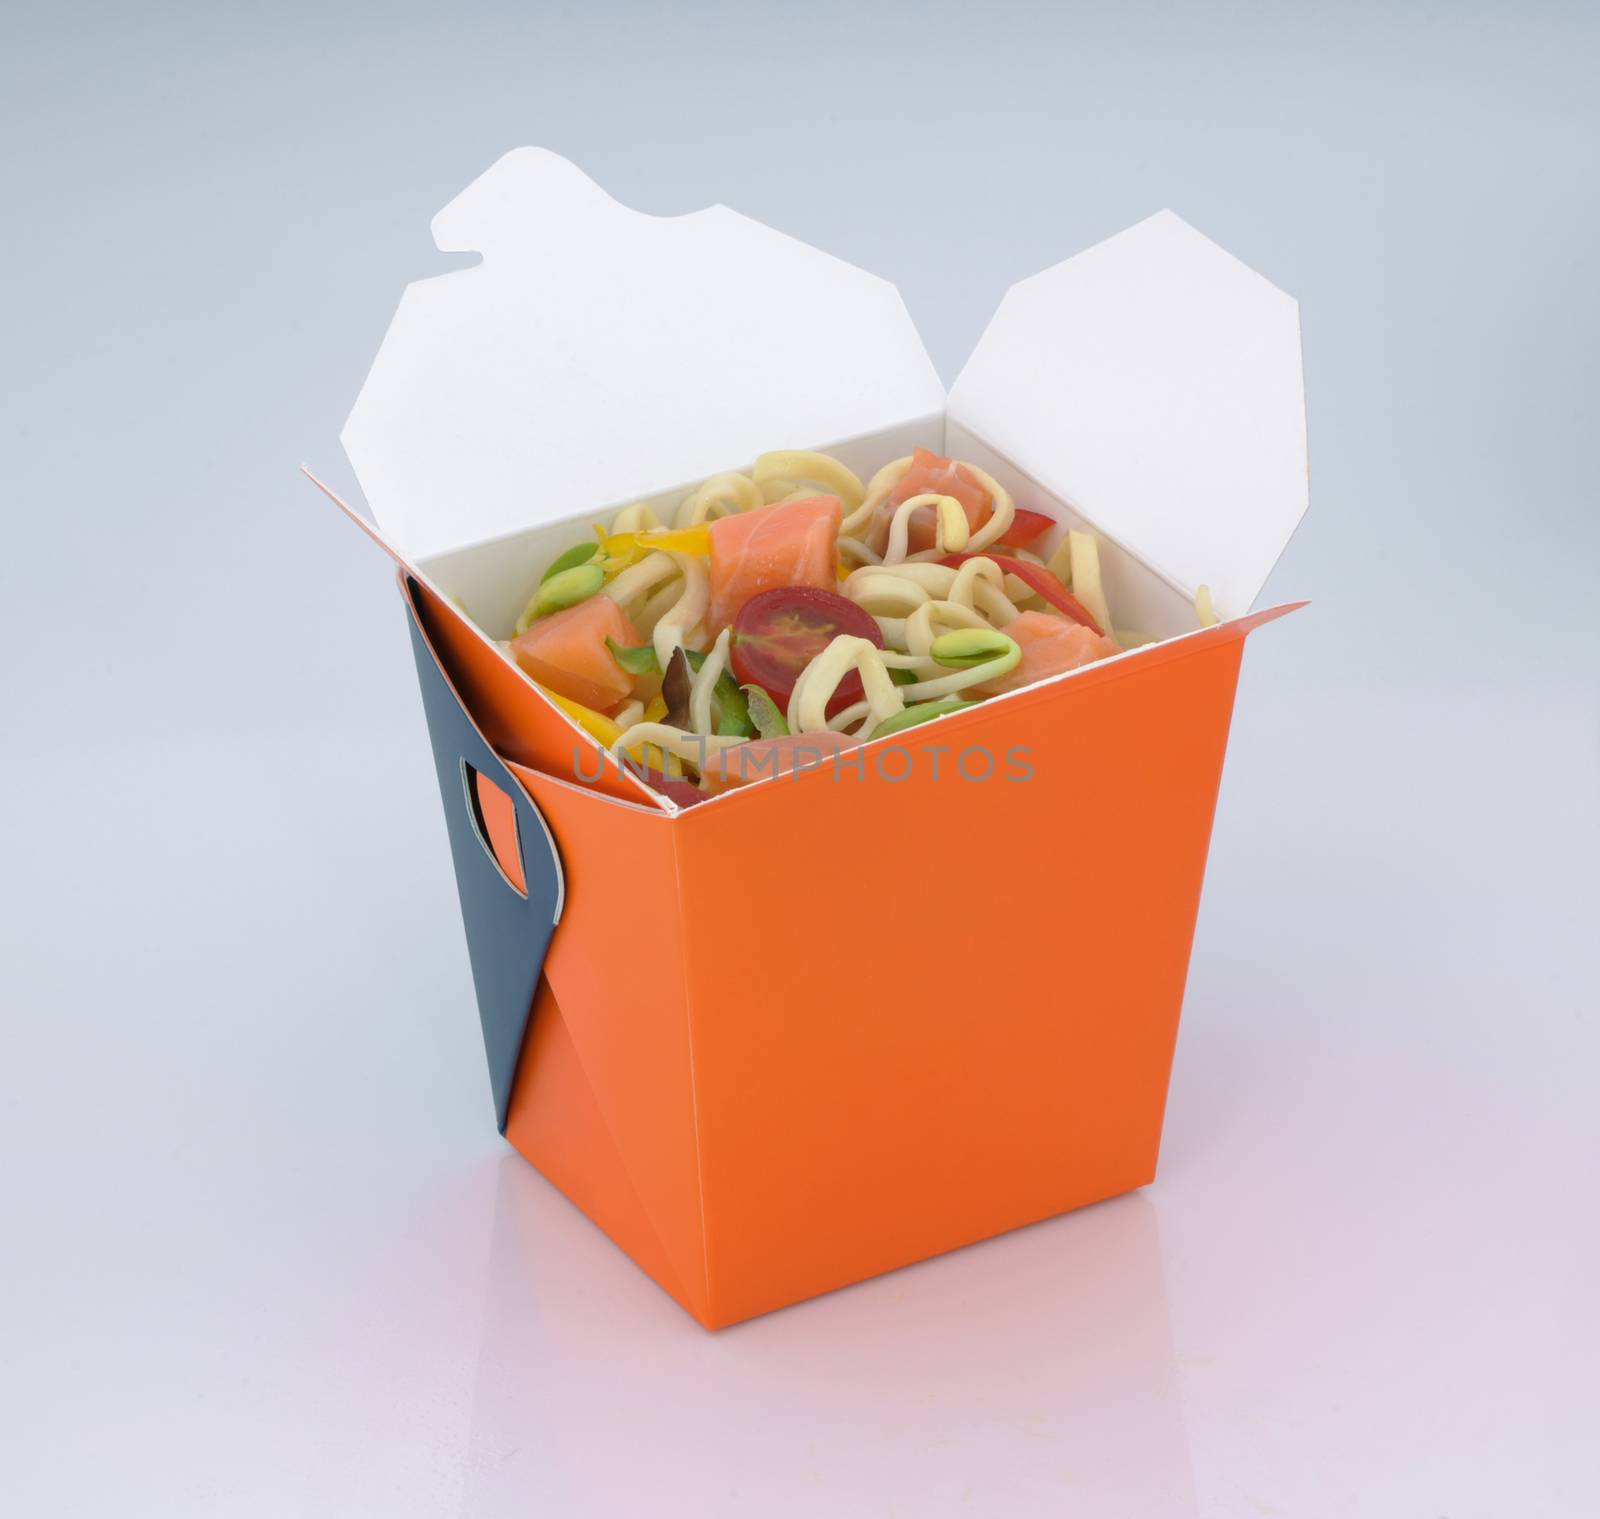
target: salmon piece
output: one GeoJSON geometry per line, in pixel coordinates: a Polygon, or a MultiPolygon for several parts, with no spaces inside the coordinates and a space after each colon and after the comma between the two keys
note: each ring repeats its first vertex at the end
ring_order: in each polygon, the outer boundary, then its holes
{"type": "MultiPolygon", "coordinates": [[[[923,448],[916,448],[911,465],[878,508],[868,530],[868,545],[881,554],[887,543],[890,522],[897,507],[915,495],[933,493],[951,496],[959,502],[967,518],[970,533],[975,531],[992,515],[993,501],[987,489],[963,466],[923,448]]],[[[915,553],[934,548],[936,544],[934,507],[928,505],[913,512],[909,525],[908,552],[915,553]]]]}
{"type": "Polygon", "coordinates": [[[708,757],[704,778],[709,790],[719,792],[775,775],[793,780],[811,770],[830,768],[835,755],[862,742],[859,738],[829,730],[795,734],[764,740],[755,740],[708,757]]]}
{"type": "Polygon", "coordinates": [[[711,599],[708,626],[713,636],[732,621],[742,606],[757,593],[782,586],[806,586],[832,591],[836,589],[837,536],[843,512],[837,496],[824,495],[778,502],[714,520],[709,526],[711,541],[711,599]]]}
{"type": "Polygon", "coordinates": [[[595,594],[582,602],[538,620],[510,644],[515,663],[532,678],[562,696],[601,713],[630,697],[634,679],[617,664],[606,644],[608,637],[621,646],[636,646],[642,641],[630,620],[614,600],[604,594],[595,594]]]}
{"type": "Polygon", "coordinates": [[[1013,690],[1062,672],[1072,670],[1122,651],[1114,641],[1081,624],[1059,616],[1035,611],[1024,611],[1001,631],[1021,645],[1022,657],[1019,665],[1005,676],[972,688],[975,694],[989,696],[1013,690]]]}

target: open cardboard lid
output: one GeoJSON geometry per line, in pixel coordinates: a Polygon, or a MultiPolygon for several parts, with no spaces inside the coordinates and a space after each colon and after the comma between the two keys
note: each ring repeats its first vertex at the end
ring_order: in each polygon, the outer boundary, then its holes
{"type": "Polygon", "coordinates": [[[1247,612],[1308,506],[1306,435],[1298,306],[1293,299],[1169,212],[1165,211],[1011,288],[949,395],[948,415],[1177,586],[1190,594],[1206,583],[1221,616],[1247,612]]]}
{"type": "Polygon", "coordinates": [[[413,560],[700,479],[725,468],[747,466],[762,451],[835,442],[943,411],[944,391],[894,285],[718,205],[681,217],[657,218],[620,206],[568,161],[544,149],[522,148],[504,156],[437,215],[431,227],[440,250],[481,252],[481,264],[409,285],[341,438],[376,520],[394,545],[413,560]]]}

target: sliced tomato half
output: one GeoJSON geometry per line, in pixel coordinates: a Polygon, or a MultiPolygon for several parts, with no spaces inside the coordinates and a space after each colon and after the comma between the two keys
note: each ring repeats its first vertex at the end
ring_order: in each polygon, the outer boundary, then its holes
{"type": "MultiPolygon", "coordinates": [[[[882,648],[884,641],[876,619],[856,603],[839,594],[807,586],[789,586],[762,591],[745,602],[734,619],[730,648],[731,666],[739,682],[763,688],[780,710],[786,709],[796,683],[809,661],[841,633],[861,637],[882,648]]],[[[865,698],[859,675],[852,671],[841,683],[828,708],[829,716],[865,698]]]]}

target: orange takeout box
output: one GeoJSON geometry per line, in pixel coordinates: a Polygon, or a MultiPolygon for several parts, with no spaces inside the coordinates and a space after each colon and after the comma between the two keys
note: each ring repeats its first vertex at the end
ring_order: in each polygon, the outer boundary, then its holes
{"type": "Polygon", "coordinates": [[[377,524],[357,518],[399,561],[458,878],[498,1117],[508,1139],[702,1324],[715,1328],[1151,1182],[1244,636],[1291,607],[1248,611],[1307,504],[1299,318],[1294,301],[1166,211],[1010,289],[947,398],[894,286],[721,207],[660,219],[619,206],[556,154],[524,148],[501,159],[434,220],[441,250],[482,252],[482,263],[410,286],[342,437],[377,524]],[[859,750],[851,764],[767,779],[685,810],[657,796],[600,752],[498,649],[545,563],[634,499],[671,507],[698,481],[775,448],[822,448],[865,475],[919,444],[984,466],[1026,507],[1068,524],[1096,531],[1116,626],[1163,640],[859,750]],[[1192,596],[1208,583],[1222,623],[1196,631],[1192,596]]]}

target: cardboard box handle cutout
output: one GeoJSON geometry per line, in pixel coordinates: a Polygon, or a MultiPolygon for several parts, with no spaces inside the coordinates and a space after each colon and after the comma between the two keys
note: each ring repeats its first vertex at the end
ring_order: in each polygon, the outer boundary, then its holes
{"type": "Polygon", "coordinates": [[[471,718],[437,660],[427,638],[415,583],[407,577],[405,584],[412,641],[462,907],[498,1129],[505,1133],[513,1084],[544,962],[564,901],[564,874],[555,842],[542,815],[522,785],[500,761],[471,718]],[[524,891],[520,892],[503,870],[483,832],[470,789],[469,774],[473,771],[502,790],[513,804],[524,891]]]}

